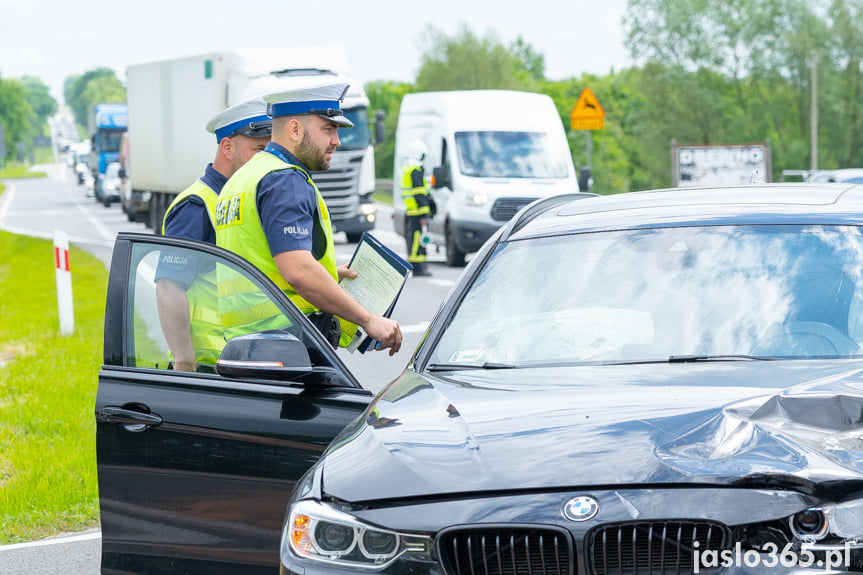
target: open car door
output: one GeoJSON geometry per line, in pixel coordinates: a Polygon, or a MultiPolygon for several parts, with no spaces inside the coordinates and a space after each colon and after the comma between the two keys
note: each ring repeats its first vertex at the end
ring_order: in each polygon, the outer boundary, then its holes
{"type": "Polygon", "coordinates": [[[296,480],[319,458],[332,439],[367,407],[373,394],[361,386],[310,322],[274,284],[250,263],[232,253],[204,243],[145,234],[120,234],[115,242],[107,294],[104,341],[104,364],[100,371],[95,409],[98,473],[101,516],[103,573],[274,573],[278,567],[280,534],[286,504],[296,480]],[[200,364],[197,372],[177,371],[160,322],[156,276],[165,262],[183,266],[194,264],[201,276],[217,277],[223,272],[257,292],[258,301],[281,316],[279,329],[230,340],[222,352],[223,366],[200,364]]]}

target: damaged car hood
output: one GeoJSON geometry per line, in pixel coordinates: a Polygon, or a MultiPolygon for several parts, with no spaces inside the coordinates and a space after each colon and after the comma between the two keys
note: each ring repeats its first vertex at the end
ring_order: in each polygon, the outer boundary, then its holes
{"type": "Polygon", "coordinates": [[[423,376],[408,371],[377,397],[365,415],[334,441],[323,463],[324,493],[350,502],[459,493],[673,483],[742,484],[778,476],[806,491],[811,484],[826,480],[860,479],[863,472],[863,360],[746,361],[458,371],[423,376]]]}

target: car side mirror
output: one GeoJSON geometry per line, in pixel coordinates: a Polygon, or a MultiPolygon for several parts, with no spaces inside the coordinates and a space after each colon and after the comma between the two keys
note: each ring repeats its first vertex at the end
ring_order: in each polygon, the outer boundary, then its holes
{"type": "Polygon", "coordinates": [[[375,114],[374,131],[374,139],[375,137],[374,145],[378,145],[385,140],[385,128],[384,121],[386,117],[386,113],[383,109],[378,109],[375,114]]]}
{"type": "Polygon", "coordinates": [[[126,176],[126,171],[124,168],[120,168],[118,172],[118,177],[122,179],[126,179],[127,175],[126,176]]]}
{"type": "Polygon", "coordinates": [[[434,188],[440,188],[451,187],[446,167],[444,166],[438,166],[433,169],[432,173],[431,186],[434,188]]]}
{"type": "Polygon", "coordinates": [[[294,380],[312,372],[311,360],[305,344],[292,334],[281,330],[270,330],[239,336],[229,340],[223,349],[217,362],[217,373],[223,376],[261,378],[284,380],[294,380]]]}

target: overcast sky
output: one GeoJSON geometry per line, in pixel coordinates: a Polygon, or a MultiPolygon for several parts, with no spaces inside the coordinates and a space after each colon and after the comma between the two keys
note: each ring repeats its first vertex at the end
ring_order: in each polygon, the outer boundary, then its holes
{"type": "Polygon", "coordinates": [[[531,0],[522,3],[499,0],[429,0],[415,3],[407,0],[317,0],[304,2],[263,0],[29,0],[5,3],[0,20],[0,78],[14,78],[29,75],[40,77],[59,101],[62,97],[62,85],[67,76],[99,67],[111,67],[124,82],[126,65],[239,48],[273,48],[289,45],[346,45],[354,75],[362,82],[374,80],[414,81],[424,47],[424,32],[431,26],[451,37],[463,22],[476,36],[485,37],[492,32],[501,43],[508,44],[520,36],[545,57],[547,78],[560,79],[591,73],[603,75],[631,64],[623,45],[622,20],[627,0],[531,0]]]}

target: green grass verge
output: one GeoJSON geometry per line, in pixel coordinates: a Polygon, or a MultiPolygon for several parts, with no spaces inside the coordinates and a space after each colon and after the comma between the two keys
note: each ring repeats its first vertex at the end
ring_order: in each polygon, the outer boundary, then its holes
{"type": "MultiPolygon", "coordinates": [[[[26,162],[22,163],[18,162],[10,162],[5,165],[4,169],[0,169],[0,180],[5,179],[34,178],[46,177],[45,172],[27,172],[32,165],[26,162]]],[[[55,162],[54,154],[51,147],[41,147],[34,150],[32,159],[39,164],[50,163],[55,162]]]]}
{"type": "Polygon", "coordinates": [[[0,544],[27,541],[95,526],[99,518],[97,477],[96,472],[94,406],[101,355],[107,271],[100,260],[73,245],[70,251],[75,321],[74,335],[60,336],[52,241],[0,232],[0,295],[0,398],[0,544]]]}
{"type": "Polygon", "coordinates": [[[0,179],[39,178],[46,177],[45,172],[28,172],[29,165],[7,165],[5,169],[0,170],[0,179]]]}

